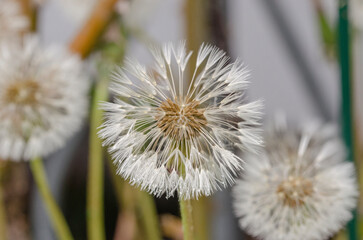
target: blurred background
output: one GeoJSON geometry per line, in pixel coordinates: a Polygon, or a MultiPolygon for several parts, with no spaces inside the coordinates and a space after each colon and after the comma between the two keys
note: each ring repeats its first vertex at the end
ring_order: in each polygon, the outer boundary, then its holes
{"type": "MultiPolygon", "coordinates": [[[[147,66],[152,60],[147,47],[153,43],[175,42],[185,39],[189,47],[196,52],[201,42],[210,42],[226,50],[233,59],[239,58],[247,65],[252,74],[248,97],[252,100],[263,98],[265,105],[265,120],[272,118],[278,112],[284,112],[293,123],[298,125],[312,119],[318,119],[329,122],[340,123],[340,73],[337,55],[337,31],[338,1],[325,0],[134,0],[120,0],[116,7],[119,14],[116,18],[121,18],[127,29],[126,57],[136,58],[147,66]]],[[[50,184],[56,199],[60,203],[76,239],[86,239],[85,205],[88,147],[88,126],[86,122],[84,128],[71,139],[65,148],[49,156],[45,163],[50,184]]],[[[26,165],[9,173],[6,182],[6,201],[11,218],[10,228],[15,239],[55,239],[50,222],[26,165]]],[[[47,0],[39,6],[37,27],[42,42],[46,45],[59,44],[68,45],[84,25],[88,15],[96,4],[96,0],[47,0]]],[[[207,204],[209,211],[210,239],[217,240],[251,239],[239,230],[236,219],[232,212],[230,195],[228,190],[216,193],[207,204]]],[[[351,4],[355,13],[351,13],[352,33],[352,70],[354,82],[355,122],[362,123],[363,114],[360,104],[363,100],[363,67],[363,41],[360,17],[352,17],[363,13],[363,6],[351,4]]],[[[113,239],[118,213],[117,201],[112,186],[111,177],[106,167],[105,172],[105,215],[107,239],[113,239]]],[[[180,223],[171,216],[179,216],[177,199],[167,199],[161,198],[156,200],[158,212],[162,218],[172,222],[166,224],[170,227],[180,228],[180,223]]],[[[96,72],[95,60],[97,52],[86,60],[87,68],[90,73],[96,72]]],[[[110,28],[105,32],[106,38],[117,39],[117,30],[110,28]]],[[[358,126],[355,131],[359,136],[363,135],[363,130],[358,126]]],[[[362,155],[358,150],[358,158],[362,155]]]]}

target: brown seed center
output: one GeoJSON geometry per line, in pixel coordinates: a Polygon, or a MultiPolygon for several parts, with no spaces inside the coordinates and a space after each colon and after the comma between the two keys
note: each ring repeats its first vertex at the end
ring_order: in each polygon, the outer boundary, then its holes
{"type": "Polygon", "coordinates": [[[181,103],[167,99],[157,109],[160,113],[155,118],[157,121],[157,125],[162,131],[166,135],[178,140],[189,139],[198,136],[203,127],[208,123],[204,115],[205,108],[198,108],[199,102],[194,100],[188,100],[181,103]]]}
{"type": "Polygon", "coordinates": [[[311,181],[307,179],[300,177],[296,177],[290,176],[288,179],[280,183],[276,191],[279,197],[283,202],[284,205],[294,208],[304,204],[305,202],[306,197],[311,196],[313,193],[313,186],[311,181]]]}
{"type": "Polygon", "coordinates": [[[23,81],[17,81],[9,86],[8,87],[5,91],[5,101],[9,103],[22,104],[26,104],[31,105],[36,103],[37,101],[37,94],[39,90],[39,84],[36,82],[32,80],[25,80],[23,81]]]}

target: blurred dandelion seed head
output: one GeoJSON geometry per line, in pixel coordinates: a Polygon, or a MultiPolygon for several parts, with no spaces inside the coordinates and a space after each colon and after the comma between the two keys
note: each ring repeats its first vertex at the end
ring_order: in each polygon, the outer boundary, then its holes
{"type": "Polygon", "coordinates": [[[26,80],[21,80],[15,81],[7,86],[7,87],[4,92],[4,102],[6,102],[9,104],[30,105],[32,105],[37,104],[38,100],[38,93],[40,89],[40,88],[39,84],[35,81],[30,79],[24,79],[26,80]]]}
{"type": "Polygon", "coordinates": [[[5,159],[18,160],[28,160],[35,157],[41,157],[50,153],[63,146],[65,142],[80,126],[87,110],[87,101],[88,83],[82,70],[82,64],[79,58],[68,53],[66,49],[58,48],[41,48],[35,36],[26,36],[23,41],[5,41],[0,47],[0,157],[5,159]]]}
{"type": "Polygon", "coordinates": [[[233,151],[238,149],[250,151],[254,151],[262,144],[259,135],[261,101],[245,103],[244,92],[248,84],[248,72],[239,61],[230,63],[224,52],[210,45],[203,45],[199,50],[196,60],[194,72],[189,73],[185,71],[192,53],[185,50],[185,41],[177,45],[167,44],[160,48],[151,48],[156,64],[150,71],[135,61],[127,60],[124,68],[114,72],[111,89],[115,96],[115,102],[102,104],[106,119],[101,129],[100,134],[118,166],[118,173],[125,178],[156,196],[166,194],[167,198],[177,192],[180,198],[187,199],[210,194],[219,189],[233,183],[236,174],[242,169],[243,161],[233,151]]]}
{"type": "Polygon", "coordinates": [[[297,207],[302,205],[306,202],[303,200],[307,197],[311,196],[313,192],[313,186],[311,181],[310,180],[303,177],[297,176],[289,176],[289,177],[281,182],[278,186],[276,192],[281,200],[282,200],[283,204],[290,207],[297,207]]]}
{"type": "Polygon", "coordinates": [[[246,163],[244,173],[241,180],[238,180],[233,190],[235,212],[239,220],[241,227],[254,236],[269,240],[327,239],[339,230],[352,217],[351,210],[355,207],[358,194],[353,164],[345,161],[345,149],[341,141],[337,136],[335,128],[331,126],[314,123],[298,130],[289,129],[285,121],[277,122],[276,126],[267,130],[265,136],[265,149],[261,155],[248,155],[245,159],[246,163]]]}
{"type": "Polygon", "coordinates": [[[0,41],[4,40],[5,39],[16,37],[27,30],[29,26],[29,21],[25,15],[22,12],[21,6],[19,1],[9,0],[0,0],[0,41]]]}

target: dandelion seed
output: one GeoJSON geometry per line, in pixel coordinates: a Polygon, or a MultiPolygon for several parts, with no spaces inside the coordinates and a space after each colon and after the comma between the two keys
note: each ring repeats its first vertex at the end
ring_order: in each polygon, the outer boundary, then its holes
{"type": "Polygon", "coordinates": [[[244,103],[244,91],[248,84],[247,80],[249,73],[239,61],[230,64],[224,52],[215,47],[208,45],[203,45],[199,51],[194,73],[188,75],[185,71],[191,53],[186,52],[184,43],[180,43],[177,47],[167,43],[162,49],[156,48],[152,50],[156,63],[155,67],[149,71],[137,62],[127,61],[126,66],[113,73],[113,81],[110,88],[116,97],[114,103],[105,103],[101,106],[105,111],[106,120],[99,135],[104,139],[104,145],[109,145],[109,150],[118,166],[118,173],[125,178],[156,196],[164,194],[168,197],[173,195],[177,191],[182,199],[194,198],[203,195],[210,195],[215,191],[234,182],[234,177],[242,168],[243,160],[232,152],[237,149],[255,151],[257,146],[262,145],[259,136],[259,126],[261,101],[244,103]]]}
{"type": "Polygon", "coordinates": [[[352,216],[351,211],[356,205],[358,193],[354,175],[354,167],[352,163],[345,161],[345,150],[333,127],[313,124],[299,131],[290,131],[285,123],[281,122],[267,133],[265,139],[265,149],[260,156],[254,155],[245,156],[246,164],[242,179],[238,180],[233,190],[235,212],[242,228],[255,237],[268,240],[304,240],[327,239],[339,230],[352,216]]]}
{"type": "Polygon", "coordinates": [[[23,42],[19,41],[5,42],[0,45],[0,157],[4,159],[25,160],[44,156],[63,146],[67,138],[79,128],[87,110],[87,93],[88,85],[81,68],[82,64],[78,57],[72,55],[64,49],[58,48],[50,48],[42,49],[39,45],[37,39],[32,36],[26,36],[23,42]]]}

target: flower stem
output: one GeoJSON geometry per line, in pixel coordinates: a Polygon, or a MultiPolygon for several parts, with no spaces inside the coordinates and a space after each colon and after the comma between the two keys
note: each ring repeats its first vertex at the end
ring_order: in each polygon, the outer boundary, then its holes
{"type": "MultiPolygon", "coordinates": [[[[7,239],[7,225],[6,216],[5,199],[3,187],[4,183],[2,178],[4,169],[4,167],[0,162],[0,239],[7,239]]],[[[1,158],[0,161],[2,161],[1,158]]]]}
{"type": "Polygon", "coordinates": [[[160,240],[161,238],[160,230],[157,213],[154,201],[152,197],[149,194],[131,186],[119,176],[118,176],[116,172],[116,168],[113,163],[110,156],[109,158],[109,162],[116,195],[121,209],[126,212],[130,212],[135,213],[137,208],[137,213],[139,216],[139,220],[137,224],[143,229],[144,239],[153,240],[160,240]]]}
{"type": "Polygon", "coordinates": [[[159,222],[154,200],[152,196],[145,192],[137,189],[138,193],[137,202],[137,206],[142,226],[145,233],[145,235],[146,239],[151,240],[160,240],[161,236],[159,222]]]}
{"type": "Polygon", "coordinates": [[[193,214],[192,205],[190,200],[184,200],[180,199],[179,202],[183,228],[184,240],[195,240],[194,226],[193,223],[193,214]]]}
{"type": "Polygon", "coordinates": [[[83,27],[80,32],[79,32],[71,43],[70,46],[71,51],[79,54],[83,58],[87,57],[93,48],[96,44],[99,37],[103,32],[103,31],[111,19],[115,6],[118,0],[98,0],[98,4],[95,7],[88,20],[83,27]]]}
{"type": "Polygon", "coordinates": [[[102,142],[97,135],[97,128],[102,124],[103,112],[98,106],[99,102],[107,100],[108,96],[108,82],[106,78],[102,79],[96,83],[91,109],[90,123],[89,158],[88,174],[87,195],[87,217],[88,239],[93,240],[101,240],[105,239],[104,216],[104,202],[103,198],[104,190],[104,168],[102,142]]]}
{"type": "Polygon", "coordinates": [[[56,234],[58,237],[58,239],[65,240],[69,240],[73,239],[71,233],[64,217],[61,211],[52,195],[49,187],[47,181],[46,175],[43,164],[42,160],[39,158],[34,158],[30,163],[31,170],[41,196],[45,204],[56,234]]]}
{"type": "MultiPolygon", "coordinates": [[[[341,72],[342,106],[342,125],[343,137],[347,148],[349,161],[354,161],[354,135],[353,122],[352,120],[354,116],[352,105],[352,94],[351,77],[350,70],[351,72],[350,59],[350,48],[348,6],[348,0],[340,0],[339,3],[339,56],[341,72]]],[[[357,213],[355,209],[353,212],[353,218],[348,224],[349,239],[354,240],[358,239],[357,232],[357,213]]]]}
{"type": "Polygon", "coordinates": [[[3,184],[0,184],[0,239],[7,239],[7,235],[6,218],[6,213],[4,203],[4,196],[2,187],[1,185],[3,184]]]}
{"type": "Polygon", "coordinates": [[[22,7],[23,13],[24,14],[28,17],[30,25],[29,26],[29,32],[36,32],[37,24],[37,10],[38,10],[36,6],[33,2],[32,0],[19,0],[19,4],[20,3],[22,7]]]}
{"type": "Polygon", "coordinates": [[[195,236],[196,240],[206,240],[210,239],[209,234],[208,236],[209,230],[209,226],[210,212],[208,209],[210,204],[210,200],[208,197],[202,196],[203,197],[199,197],[199,199],[195,199],[191,200],[191,202],[193,210],[194,226],[195,230],[195,236]]]}

